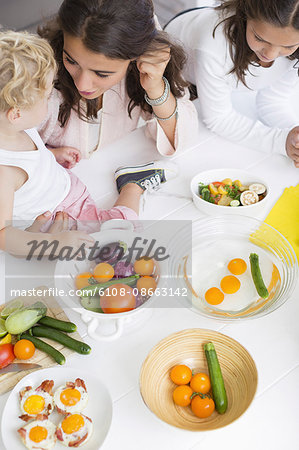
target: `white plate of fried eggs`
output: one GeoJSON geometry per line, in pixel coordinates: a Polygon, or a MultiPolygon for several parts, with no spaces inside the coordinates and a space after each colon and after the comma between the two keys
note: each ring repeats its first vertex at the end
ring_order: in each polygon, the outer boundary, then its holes
{"type": "Polygon", "coordinates": [[[36,371],[26,376],[14,387],[7,400],[3,411],[1,429],[3,442],[7,450],[38,449],[61,449],[77,443],[76,447],[88,450],[95,450],[100,448],[108,433],[112,418],[112,402],[109,392],[99,379],[90,373],[75,369],[55,367],[36,371]]]}

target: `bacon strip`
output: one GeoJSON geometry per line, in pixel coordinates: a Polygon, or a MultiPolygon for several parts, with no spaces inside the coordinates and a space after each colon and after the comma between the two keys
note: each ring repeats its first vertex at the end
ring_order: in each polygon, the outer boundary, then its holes
{"type": "Polygon", "coordinates": [[[83,389],[87,392],[86,386],[84,381],[81,379],[77,378],[75,381],[75,385],[78,387],[83,387],[83,389]]]}
{"type": "Polygon", "coordinates": [[[64,410],[63,410],[56,405],[56,409],[59,414],[63,414],[64,415],[69,414],[64,410]]]}
{"type": "Polygon", "coordinates": [[[54,381],[52,380],[46,380],[42,382],[40,386],[36,388],[36,391],[42,390],[49,393],[51,395],[53,395],[52,390],[54,385],[54,381]]]}
{"type": "Polygon", "coordinates": [[[21,438],[25,439],[26,437],[26,430],[23,428],[21,428],[17,430],[21,437],[21,438]]]}
{"type": "Polygon", "coordinates": [[[75,441],[69,443],[68,446],[71,447],[77,447],[87,438],[88,434],[87,432],[82,438],[75,441]]]}
{"type": "Polygon", "coordinates": [[[74,389],[76,387],[83,387],[83,389],[87,392],[86,386],[84,380],[77,378],[74,383],[70,381],[66,382],[66,387],[74,389]]]}
{"type": "Polygon", "coordinates": [[[56,431],[56,435],[58,440],[63,441],[63,439],[62,430],[59,428],[57,428],[56,431]]]}
{"type": "Polygon", "coordinates": [[[36,420],[43,421],[48,419],[48,415],[44,414],[38,414],[35,419],[36,420]]]}
{"type": "Polygon", "coordinates": [[[19,393],[20,400],[22,400],[22,399],[27,391],[31,390],[32,388],[31,386],[27,386],[23,388],[19,393]]]}
{"type": "Polygon", "coordinates": [[[24,421],[27,422],[31,420],[33,417],[34,419],[34,416],[30,416],[27,414],[22,414],[24,415],[20,415],[19,418],[24,421]]]}

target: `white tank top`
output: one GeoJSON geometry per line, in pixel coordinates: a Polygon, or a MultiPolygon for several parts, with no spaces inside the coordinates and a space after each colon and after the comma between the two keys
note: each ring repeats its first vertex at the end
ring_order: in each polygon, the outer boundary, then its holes
{"type": "Polygon", "coordinates": [[[28,180],[16,191],[14,196],[13,221],[32,221],[39,215],[49,210],[52,212],[64,199],[68,195],[70,188],[70,178],[67,170],[57,163],[55,158],[51,151],[46,148],[36,129],[30,129],[25,131],[35,144],[38,149],[33,151],[11,151],[0,149],[0,165],[14,166],[22,169],[28,174],[28,180]]]}

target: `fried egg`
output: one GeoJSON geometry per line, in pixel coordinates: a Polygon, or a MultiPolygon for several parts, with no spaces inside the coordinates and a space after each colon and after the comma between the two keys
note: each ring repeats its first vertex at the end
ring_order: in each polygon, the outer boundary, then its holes
{"type": "Polygon", "coordinates": [[[54,401],[57,411],[62,414],[75,413],[80,412],[86,407],[88,400],[88,395],[86,387],[84,381],[78,378],[73,382],[66,382],[66,384],[57,388],[54,394],[54,401]]]}
{"type": "Polygon", "coordinates": [[[32,421],[19,429],[18,428],[18,432],[25,447],[31,450],[40,450],[38,449],[46,450],[51,449],[55,446],[56,440],[56,426],[49,420],[47,415],[41,414],[37,416],[37,420],[32,421]]]}
{"type": "Polygon", "coordinates": [[[60,442],[66,446],[73,447],[79,447],[85,444],[90,437],[93,431],[93,425],[91,419],[84,415],[79,413],[73,414],[67,414],[57,427],[56,434],[57,438],[60,442]]]}
{"type": "Polygon", "coordinates": [[[41,414],[45,414],[47,416],[51,413],[54,407],[54,402],[52,390],[54,384],[54,380],[46,380],[41,383],[41,385],[34,390],[30,385],[21,390],[19,394],[20,398],[20,407],[23,414],[19,417],[23,420],[28,421],[32,419],[35,419],[37,415],[41,414]]]}

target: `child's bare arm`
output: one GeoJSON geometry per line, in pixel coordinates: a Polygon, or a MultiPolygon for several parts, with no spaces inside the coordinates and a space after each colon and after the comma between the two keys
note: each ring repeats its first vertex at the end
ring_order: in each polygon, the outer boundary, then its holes
{"type": "Polygon", "coordinates": [[[0,245],[1,249],[13,255],[26,257],[30,255],[31,257],[41,255],[45,256],[54,255],[58,255],[64,247],[70,247],[75,253],[83,244],[86,250],[94,244],[94,239],[84,232],[78,231],[65,231],[54,234],[46,233],[34,233],[17,229],[11,226],[5,228],[0,231],[0,245]]]}
{"type": "Polygon", "coordinates": [[[76,250],[84,243],[87,247],[92,245],[94,241],[88,234],[77,231],[65,231],[52,234],[39,232],[33,233],[16,228],[12,226],[13,206],[15,189],[18,183],[17,170],[12,170],[15,168],[0,166],[0,249],[16,256],[26,256],[31,252],[31,256],[36,256],[40,254],[42,248],[44,248],[43,254],[46,256],[52,253],[55,246],[49,244],[53,241],[58,241],[56,248],[55,254],[60,252],[63,247],[69,246],[76,250]],[[36,241],[36,250],[32,252],[32,241],[36,241]],[[42,246],[37,244],[42,242],[46,240],[46,244],[42,246]]]}

